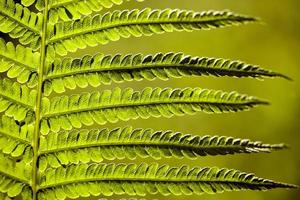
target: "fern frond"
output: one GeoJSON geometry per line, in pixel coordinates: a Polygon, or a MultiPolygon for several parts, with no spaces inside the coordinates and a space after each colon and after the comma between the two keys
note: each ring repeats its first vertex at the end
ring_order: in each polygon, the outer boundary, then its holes
{"type": "Polygon", "coordinates": [[[155,159],[170,158],[188,158],[193,159],[201,156],[214,155],[222,155],[244,153],[270,152],[272,150],[276,150],[286,148],[284,144],[274,145],[264,144],[260,142],[252,142],[248,140],[222,136],[195,136],[169,131],[154,131],[151,129],[132,129],[132,127],[118,128],[111,130],[106,129],[96,130],[76,130],[68,132],[51,133],[46,137],[42,136],[40,146],[40,156],[39,169],[43,171],[48,165],[55,168],[72,163],[78,164],[80,162],[87,163],[91,161],[96,162],[100,162],[104,159],[112,160],[117,159],[136,159],[136,157],[146,158],[151,157],[155,159]]]}
{"type": "Polygon", "coordinates": [[[258,20],[252,17],[244,16],[225,11],[218,11],[198,12],[179,10],[165,9],[167,10],[152,10],[148,8],[141,11],[137,10],[128,11],[130,10],[109,12],[103,15],[97,15],[93,17],[89,16],[86,17],[77,21],[60,23],[56,24],[51,31],[48,41],[49,45],[48,51],[54,53],[54,52],[60,55],[65,55],[69,52],[75,52],[78,48],[82,49],[88,46],[95,46],[99,44],[105,44],[111,41],[119,40],[121,37],[126,38],[133,36],[139,37],[143,35],[149,36],[155,34],[176,31],[188,31],[204,29],[209,29],[242,24],[249,22],[253,22],[258,20]]]}
{"type": "Polygon", "coordinates": [[[295,186],[277,182],[257,177],[252,174],[246,173],[231,169],[205,168],[191,168],[187,166],[183,166],[179,168],[171,167],[166,165],[160,166],[157,164],[146,165],[141,163],[138,167],[136,164],[83,164],[46,170],[46,175],[41,178],[41,186],[38,195],[40,199],[58,199],[62,200],[68,198],[87,197],[91,195],[97,196],[101,195],[108,196],[115,194],[119,195],[123,194],[144,196],[149,193],[154,194],[170,195],[171,194],[179,195],[183,194],[188,195],[195,194],[199,195],[205,193],[211,194],[220,193],[226,191],[255,190],[268,190],[278,188],[294,188],[295,186]]]}
{"type": "Polygon", "coordinates": [[[31,147],[31,142],[33,135],[33,126],[31,125],[25,125],[21,126],[17,124],[14,120],[3,115],[0,121],[0,149],[4,154],[8,154],[12,156],[13,157],[17,157],[22,156],[26,149],[31,147]]]}
{"type": "MultiPolygon", "coordinates": [[[[59,19],[63,20],[64,21],[69,21],[73,19],[79,19],[84,15],[89,15],[93,13],[94,12],[98,12],[102,10],[104,8],[110,8],[114,5],[119,5],[123,3],[125,1],[131,1],[129,0],[104,0],[106,1],[100,0],[53,0],[50,5],[49,18],[49,22],[53,24],[57,23],[59,19]]],[[[43,6],[39,6],[39,9],[44,9],[44,4],[40,4],[43,6]]],[[[139,2],[144,1],[142,0],[135,0],[139,2]]]]}
{"type": "Polygon", "coordinates": [[[25,45],[29,45],[33,50],[37,50],[40,46],[40,33],[42,25],[43,19],[42,13],[36,14],[32,12],[27,8],[15,3],[14,0],[0,0],[0,31],[7,33],[13,38],[18,38],[21,44],[25,45]]]}
{"type": "Polygon", "coordinates": [[[15,119],[19,121],[23,121],[24,119],[31,120],[33,116],[35,102],[36,100],[36,90],[29,89],[29,88],[24,85],[21,85],[15,82],[13,82],[8,79],[4,78],[4,79],[0,78],[0,112],[5,112],[5,116],[6,115],[15,119]]]}
{"type": "Polygon", "coordinates": [[[37,82],[37,69],[39,65],[40,58],[40,54],[37,52],[32,52],[32,50],[21,45],[14,46],[12,42],[7,43],[0,37],[0,72],[7,72],[7,76],[10,78],[17,78],[18,82],[22,84],[26,83],[30,87],[36,86],[37,82]]]}
{"type": "Polygon", "coordinates": [[[139,81],[144,79],[149,80],[159,79],[163,80],[167,80],[171,78],[178,78],[186,76],[212,76],[251,77],[255,78],[268,77],[280,77],[289,78],[281,74],[239,61],[234,61],[225,59],[217,58],[197,57],[187,56],[181,53],[171,53],[165,54],[159,53],[157,54],[144,56],[140,54],[134,55],[124,55],[126,56],[116,55],[112,56],[110,55],[98,54],[94,56],[87,55],[80,59],[76,59],[66,58],[62,60],[58,59],[53,63],[51,63],[48,67],[44,89],[45,94],[49,95],[53,90],[58,93],[64,93],[66,88],[68,89],[84,88],[89,85],[96,87],[102,84],[109,84],[113,81],[118,83],[125,81],[139,81]]]}
{"type": "Polygon", "coordinates": [[[1,162],[0,169],[0,192],[5,193],[10,197],[14,197],[18,195],[25,189],[30,189],[26,186],[29,186],[29,182],[31,174],[31,167],[25,163],[23,162],[17,162],[13,160],[1,153],[0,154],[0,164],[1,162]]]}
{"type": "Polygon", "coordinates": [[[181,116],[185,114],[194,114],[199,111],[203,111],[209,113],[219,113],[234,112],[246,110],[256,105],[262,104],[266,104],[266,102],[244,95],[239,94],[235,92],[228,93],[220,91],[211,90],[196,88],[176,89],[164,88],[166,89],[156,88],[146,88],[142,91],[134,91],[130,88],[123,90],[116,88],[113,90],[105,90],[102,92],[86,93],[69,96],[56,97],[51,99],[43,98],[43,117],[41,127],[41,134],[47,134],[50,130],[57,133],[60,129],[71,130],[73,127],[80,128],[83,124],[89,126],[95,123],[102,125],[108,122],[114,123],[119,120],[128,121],[126,120],[141,118],[146,119],[150,117],[163,117],[181,116]]]}

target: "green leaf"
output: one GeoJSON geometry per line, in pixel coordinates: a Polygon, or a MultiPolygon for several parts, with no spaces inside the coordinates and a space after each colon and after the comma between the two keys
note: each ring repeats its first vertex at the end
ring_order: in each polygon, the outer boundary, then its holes
{"type": "Polygon", "coordinates": [[[29,45],[33,50],[37,50],[40,46],[40,33],[42,25],[43,17],[41,13],[37,14],[33,13],[27,8],[15,3],[14,0],[0,0],[0,31],[9,34],[11,38],[18,38],[21,44],[25,45],[29,45]]]}
{"type": "Polygon", "coordinates": [[[13,160],[5,155],[1,153],[0,154],[0,164],[1,162],[0,169],[0,192],[5,193],[10,197],[14,197],[19,195],[23,190],[24,186],[29,186],[29,179],[31,176],[31,169],[30,165],[26,165],[26,163],[22,162],[17,162],[13,160]]]}
{"type": "MultiPolygon", "coordinates": [[[[69,21],[73,19],[79,19],[84,15],[89,15],[93,13],[94,12],[98,12],[102,10],[104,8],[110,8],[114,5],[119,5],[123,3],[125,1],[131,1],[129,0],[52,0],[50,4],[49,19],[50,23],[56,23],[60,19],[64,21],[69,21]]],[[[44,9],[44,5],[42,4],[43,6],[38,8],[40,9],[44,9]]],[[[144,1],[142,0],[135,0],[139,2],[144,1]]]]}
{"type": "Polygon", "coordinates": [[[138,157],[145,158],[151,157],[155,159],[170,158],[188,158],[193,159],[201,156],[214,155],[222,155],[244,153],[270,152],[272,150],[276,150],[286,148],[284,144],[274,145],[264,144],[260,142],[252,142],[248,140],[222,136],[196,136],[183,134],[179,132],[165,131],[154,131],[151,129],[132,129],[130,126],[125,128],[118,128],[111,130],[106,129],[82,130],[74,130],[69,132],[65,131],[57,133],[51,133],[46,136],[41,136],[40,145],[40,162],[39,166],[43,166],[43,170],[48,166],[56,168],[72,163],[76,164],[81,162],[86,163],[91,161],[96,162],[100,162],[105,159],[111,160],[128,158],[133,160],[138,157]]]}
{"type": "Polygon", "coordinates": [[[4,79],[0,78],[0,112],[5,112],[5,115],[10,117],[14,117],[15,120],[21,121],[25,120],[28,121],[32,121],[34,116],[34,107],[36,99],[36,90],[32,90],[25,86],[26,85],[21,85],[13,82],[8,79],[4,78],[4,79]]]}
{"type": "Polygon", "coordinates": [[[27,6],[27,7],[32,5],[36,0],[21,0],[22,5],[27,6]]]}
{"type": "Polygon", "coordinates": [[[110,55],[98,54],[94,56],[87,55],[80,59],[65,58],[62,60],[56,59],[54,63],[49,64],[44,88],[45,94],[50,94],[52,90],[58,93],[64,93],[66,88],[70,89],[83,88],[89,86],[97,87],[101,84],[111,84],[111,82],[138,81],[145,79],[151,81],[155,79],[167,80],[171,78],[175,78],[195,76],[211,76],[250,77],[256,78],[269,77],[287,77],[281,74],[239,61],[234,61],[225,59],[217,58],[197,57],[187,56],[181,53],[169,53],[165,54],[159,53],[157,54],[144,56],[140,54],[134,55],[124,55],[126,56],[116,55],[112,56],[110,55]]]}
{"type": "Polygon", "coordinates": [[[130,88],[123,90],[116,88],[113,90],[105,90],[102,92],[86,93],[69,96],[56,97],[51,99],[43,98],[43,118],[41,124],[41,128],[42,134],[47,134],[49,130],[57,132],[61,129],[70,130],[74,127],[79,129],[82,125],[90,126],[95,123],[102,125],[108,122],[114,123],[120,120],[126,121],[133,119],[141,118],[146,119],[150,117],[162,117],[182,116],[186,114],[190,115],[200,111],[208,113],[221,113],[234,112],[246,110],[256,105],[267,103],[256,98],[239,94],[235,92],[228,93],[220,91],[196,88],[174,89],[167,88],[163,89],[159,88],[146,88],[142,91],[134,91],[130,88]]]}
{"type": "Polygon", "coordinates": [[[39,65],[40,59],[40,54],[36,52],[32,52],[32,50],[21,45],[14,46],[12,42],[5,43],[4,39],[0,38],[0,72],[7,72],[7,76],[10,78],[17,78],[18,82],[22,84],[27,83],[29,87],[34,87],[37,83],[37,69],[39,65]]]}
{"type": "Polygon", "coordinates": [[[29,186],[25,186],[21,194],[23,200],[32,200],[33,198],[32,190],[29,186]]]}
{"type": "Polygon", "coordinates": [[[12,156],[13,157],[19,157],[23,155],[25,151],[29,148],[30,150],[28,151],[31,151],[31,141],[33,136],[34,129],[33,125],[25,125],[21,126],[17,124],[14,120],[3,115],[0,121],[0,149],[4,154],[8,154],[12,156]]]}
{"type": "Polygon", "coordinates": [[[11,198],[5,193],[0,193],[0,199],[3,200],[11,200],[11,198]]]}
{"type": "Polygon", "coordinates": [[[60,23],[56,24],[50,31],[48,42],[48,52],[54,51],[60,55],[65,55],[69,52],[75,52],[78,48],[83,49],[89,46],[96,46],[99,44],[106,44],[110,41],[115,41],[121,38],[127,38],[131,36],[139,37],[144,35],[147,36],[169,32],[176,31],[209,30],[213,28],[217,28],[235,25],[238,25],[256,21],[255,18],[232,13],[227,11],[216,11],[198,12],[179,10],[165,9],[167,10],[152,10],[148,8],[141,11],[137,10],[128,11],[128,10],[109,12],[103,15],[88,16],[79,20],[75,21],[60,23]]]}
{"type": "Polygon", "coordinates": [[[86,88],[117,82],[177,78],[207,75],[208,76],[251,77],[255,78],[276,77],[289,78],[281,74],[239,61],[213,58],[187,56],[180,53],[173,53],[149,55],[108,55],[98,54],[94,56],[87,55],[82,58],[58,58],[76,50],[105,44],[132,36],[137,37],[176,31],[206,30],[244,24],[259,21],[255,18],[232,13],[228,11],[217,11],[197,12],[174,9],[154,10],[147,8],[143,10],[118,10],[101,14],[93,13],[130,0],[0,0],[0,33],[4,33],[3,40],[0,36],[0,199],[47,200],[75,199],[80,197],[122,195],[122,194],[143,196],[147,193],[169,195],[187,195],[249,189],[254,190],[265,190],[275,188],[293,188],[297,186],[267,180],[234,170],[211,168],[190,168],[186,166],[176,168],[163,165],[106,164],[101,162],[105,160],[147,158],[157,159],[176,158],[194,159],[200,156],[266,152],[285,148],[284,144],[272,145],[224,136],[195,136],[169,131],[154,131],[150,129],[134,129],[128,127],[109,130],[105,128],[92,130],[80,129],[84,126],[101,125],[140,118],[181,116],[202,111],[208,113],[222,113],[243,111],[255,106],[268,103],[257,98],[232,92],[226,92],[196,88],[175,89],[145,88],[141,91],[134,91],[131,87],[123,90],[119,88],[107,90],[74,94],[70,90],[63,96],[51,93],[64,93],[68,89],[86,88]],[[6,42],[7,36],[10,42],[6,42]]]}
{"type": "Polygon", "coordinates": [[[154,164],[150,165],[142,164],[138,166],[134,164],[82,164],[46,170],[46,175],[41,178],[41,187],[38,195],[39,199],[60,199],[86,197],[91,195],[98,196],[110,196],[114,194],[122,194],[143,196],[149,193],[154,194],[171,195],[169,194],[182,195],[180,194],[188,195],[195,194],[199,195],[205,193],[211,194],[220,193],[227,191],[254,190],[268,190],[278,188],[293,188],[297,186],[277,182],[257,177],[252,174],[244,173],[233,169],[203,168],[191,168],[184,166],[177,168],[165,165],[161,166],[154,164]]]}

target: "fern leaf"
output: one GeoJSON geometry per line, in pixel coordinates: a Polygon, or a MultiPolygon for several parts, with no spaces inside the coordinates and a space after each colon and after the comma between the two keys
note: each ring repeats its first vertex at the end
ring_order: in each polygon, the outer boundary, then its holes
{"type": "Polygon", "coordinates": [[[204,29],[209,29],[242,24],[255,21],[257,20],[252,17],[244,16],[225,11],[221,12],[215,11],[201,12],[185,11],[168,9],[164,10],[152,10],[148,8],[141,11],[137,10],[128,11],[130,10],[109,12],[103,15],[97,15],[93,17],[89,16],[86,17],[77,21],[60,23],[56,24],[51,31],[48,42],[49,46],[48,52],[54,52],[54,51],[60,55],[65,55],[69,52],[75,52],[78,48],[82,49],[88,46],[95,46],[99,44],[105,44],[109,42],[118,40],[122,37],[127,38],[132,35],[138,37],[144,35],[149,36],[155,33],[158,34],[166,32],[179,31],[188,31],[204,29]]]}
{"type": "Polygon", "coordinates": [[[165,54],[159,53],[157,54],[144,56],[140,54],[123,56],[119,55],[112,56],[110,55],[98,54],[94,56],[87,55],[80,59],[76,59],[66,58],[62,60],[58,59],[55,62],[48,66],[46,81],[44,85],[44,92],[49,95],[53,90],[58,93],[64,93],[66,88],[71,89],[76,89],[77,87],[84,88],[89,85],[96,87],[102,84],[109,84],[113,81],[118,83],[125,81],[139,81],[144,79],[149,80],[159,79],[163,80],[167,80],[171,78],[178,78],[186,76],[201,76],[201,75],[244,77],[252,77],[256,78],[267,77],[275,77],[277,76],[287,78],[289,78],[281,74],[239,61],[234,61],[218,58],[196,57],[186,56],[181,53],[171,53],[165,54]]]}
{"type": "Polygon", "coordinates": [[[0,154],[0,164],[1,162],[0,169],[0,192],[5,193],[10,197],[14,197],[18,195],[25,189],[30,189],[26,186],[29,186],[29,182],[31,174],[31,169],[30,165],[26,165],[24,162],[20,162],[16,163],[17,162],[13,160],[1,153],[0,154]]]}
{"type": "MultiPolygon", "coordinates": [[[[104,8],[110,8],[114,5],[119,5],[123,3],[125,1],[131,1],[129,0],[104,0],[106,1],[100,0],[53,0],[50,5],[49,18],[50,23],[54,24],[58,22],[59,18],[60,19],[64,21],[69,21],[73,19],[79,19],[84,15],[89,15],[93,13],[94,12],[98,12],[102,10],[104,8]]],[[[42,6],[39,6],[39,9],[43,9],[44,7],[43,3],[42,6]]],[[[142,0],[135,0],[139,2],[144,1],[142,0]]]]}
{"type": "Polygon", "coordinates": [[[38,194],[39,199],[58,199],[62,200],[68,198],[87,197],[91,195],[97,196],[101,195],[106,196],[110,196],[114,194],[120,195],[122,194],[143,196],[149,193],[154,194],[170,195],[171,194],[179,195],[183,194],[188,195],[195,194],[199,195],[205,193],[211,194],[220,193],[226,191],[253,190],[268,190],[278,188],[294,188],[295,186],[277,182],[257,177],[252,174],[244,173],[233,169],[203,168],[191,168],[184,166],[177,168],[165,165],[161,166],[154,164],[150,165],[142,164],[138,166],[135,164],[82,164],[46,170],[46,175],[42,177],[40,190],[38,194]]]}
{"type": "Polygon", "coordinates": [[[11,198],[5,193],[1,193],[0,191],[0,199],[3,200],[11,200],[11,198]]]}
{"type": "Polygon", "coordinates": [[[7,76],[10,78],[17,78],[18,82],[22,84],[27,83],[29,87],[33,87],[36,86],[37,82],[37,74],[36,72],[39,64],[40,58],[40,54],[36,52],[37,53],[33,53],[32,50],[21,45],[17,45],[16,48],[11,42],[5,43],[5,42],[1,37],[0,40],[0,72],[7,72],[7,76]]]}
{"type": "Polygon", "coordinates": [[[193,159],[200,156],[215,155],[224,155],[229,154],[248,153],[269,152],[272,150],[285,148],[284,144],[274,145],[264,144],[260,142],[252,142],[248,140],[243,140],[236,138],[221,136],[209,136],[207,135],[202,137],[183,134],[178,132],[166,131],[154,131],[150,129],[132,129],[130,126],[125,128],[118,128],[111,130],[106,129],[96,130],[85,130],[55,133],[51,133],[46,137],[42,136],[40,146],[40,161],[39,166],[42,171],[48,166],[53,167],[58,167],[72,163],[76,164],[80,162],[87,163],[91,161],[96,162],[100,162],[104,159],[112,160],[117,159],[123,159],[128,158],[133,160],[137,157],[147,158],[151,157],[155,159],[170,158],[188,158],[193,159]]]}
{"type": "Polygon", "coordinates": [[[9,80],[10,79],[3,78],[5,79],[0,78],[0,112],[5,112],[5,115],[10,117],[14,117],[15,120],[22,121],[25,119],[28,121],[31,121],[34,114],[33,112],[36,99],[36,90],[29,89],[29,88],[24,85],[20,85],[9,80]]]}
{"type": "Polygon", "coordinates": [[[32,5],[36,0],[21,0],[22,5],[26,6],[27,7],[32,5]]]}
{"type": "Polygon", "coordinates": [[[31,142],[33,135],[33,126],[31,125],[25,125],[21,126],[17,124],[14,120],[3,115],[0,121],[0,149],[4,154],[8,154],[12,156],[13,157],[19,157],[24,154],[24,153],[28,147],[31,150],[31,142]]]}
{"type": "Polygon", "coordinates": [[[29,187],[25,187],[22,192],[21,195],[23,200],[32,200],[33,198],[33,193],[31,188],[29,187]]]}
{"type": "Polygon", "coordinates": [[[40,45],[40,33],[42,25],[43,18],[42,14],[36,14],[32,12],[27,8],[25,8],[19,4],[15,4],[14,0],[0,0],[0,31],[7,33],[13,38],[18,38],[21,44],[25,45],[29,45],[33,50],[37,50],[40,45]]]}
{"type": "Polygon", "coordinates": [[[51,99],[43,98],[43,118],[41,124],[41,133],[46,134],[50,131],[58,132],[61,128],[65,130],[71,130],[73,127],[80,128],[83,124],[89,126],[95,123],[102,125],[108,122],[114,123],[120,120],[126,121],[132,119],[142,118],[146,119],[150,117],[163,117],[181,116],[185,114],[194,114],[199,111],[203,111],[209,113],[221,113],[242,111],[259,104],[266,104],[266,102],[245,95],[241,95],[235,92],[228,93],[220,91],[211,90],[196,88],[177,89],[173,90],[169,88],[164,89],[156,88],[145,88],[142,92],[134,91],[130,88],[123,90],[116,88],[113,90],[105,90],[102,92],[87,93],[69,96],[56,97],[51,99]]]}

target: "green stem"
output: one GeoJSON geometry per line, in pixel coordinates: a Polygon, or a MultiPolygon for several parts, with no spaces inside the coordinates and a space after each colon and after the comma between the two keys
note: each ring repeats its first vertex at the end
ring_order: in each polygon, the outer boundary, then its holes
{"type": "Polygon", "coordinates": [[[168,24],[174,25],[187,24],[191,25],[192,24],[212,24],[218,22],[226,22],[220,27],[225,27],[230,21],[230,25],[232,22],[245,23],[254,22],[258,20],[256,19],[251,17],[235,16],[219,16],[219,18],[217,19],[187,19],[179,21],[175,19],[169,19],[162,21],[159,19],[156,21],[121,21],[117,23],[112,22],[104,25],[100,23],[95,26],[91,26],[91,28],[87,28],[81,31],[81,30],[66,31],[65,34],[61,35],[58,34],[49,39],[49,43],[52,44],[57,42],[84,35],[85,34],[90,34],[94,32],[99,32],[108,30],[113,29],[117,29],[121,27],[128,27],[138,25],[136,26],[140,26],[161,25],[168,24]]]}
{"type": "MultiPolygon", "coordinates": [[[[120,72],[124,72],[131,73],[135,71],[142,70],[150,70],[155,69],[153,70],[166,69],[179,69],[187,71],[192,70],[197,71],[201,73],[201,75],[205,75],[206,72],[212,74],[217,73],[222,75],[225,74],[229,74],[237,76],[246,76],[257,77],[261,76],[272,77],[278,76],[284,78],[288,78],[281,74],[275,72],[267,71],[244,71],[236,69],[210,67],[206,65],[200,65],[178,64],[159,64],[155,65],[151,64],[150,65],[144,64],[136,64],[138,65],[133,65],[125,67],[116,67],[106,68],[100,65],[93,69],[89,68],[84,69],[80,69],[68,72],[59,72],[56,74],[51,74],[46,76],[45,80],[50,80],[62,78],[69,77],[77,75],[82,75],[92,73],[101,73],[120,72]]],[[[180,76],[185,76],[184,74],[180,76]]]]}
{"type": "MultiPolygon", "coordinates": [[[[45,113],[43,116],[43,119],[47,119],[55,117],[59,117],[64,115],[67,116],[75,113],[88,112],[94,111],[97,110],[104,110],[118,108],[127,108],[142,107],[147,106],[168,105],[183,105],[187,104],[191,105],[212,106],[229,106],[233,107],[244,106],[249,107],[257,105],[266,105],[270,104],[266,101],[257,99],[250,99],[246,100],[243,102],[229,102],[231,101],[225,102],[216,102],[210,101],[192,100],[191,101],[185,100],[171,100],[165,101],[136,102],[132,102],[116,104],[105,105],[101,105],[90,107],[83,108],[73,109],[62,111],[57,111],[45,113]]],[[[65,108],[68,109],[68,107],[65,108]]]]}
{"type": "Polygon", "coordinates": [[[43,185],[39,190],[46,190],[54,189],[68,185],[74,185],[78,187],[82,184],[93,182],[95,183],[99,182],[106,183],[112,183],[119,184],[126,183],[133,184],[135,183],[147,185],[147,183],[151,183],[155,185],[160,183],[165,184],[203,184],[205,183],[211,185],[212,188],[216,188],[220,185],[227,185],[233,187],[230,191],[234,191],[235,189],[240,190],[246,189],[259,190],[266,188],[272,189],[273,188],[297,188],[297,186],[278,182],[272,182],[267,180],[258,182],[253,181],[251,182],[244,180],[230,180],[226,179],[222,180],[218,180],[211,178],[198,178],[200,179],[194,178],[184,178],[180,179],[164,178],[151,178],[153,177],[147,178],[129,178],[107,177],[109,178],[101,177],[97,177],[95,178],[77,179],[58,182],[51,184],[47,185],[43,185]]]}
{"type": "Polygon", "coordinates": [[[33,162],[32,169],[33,167],[32,174],[32,184],[33,200],[37,200],[38,182],[38,165],[37,167],[38,159],[39,145],[40,127],[41,115],[42,93],[42,88],[44,75],[44,71],[46,59],[46,37],[47,33],[48,11],[48,0],[45,0],[45,8],[43,12],[43,25],[41,43],[40,51],[41,55],[40,60],[40,65],[38,71],[38,82],[37,89],[38,93],[37,98],[36,111],[35,130],[33,140],[33,162]]]}
{"type": "Polygon", "coordinates": [[[163,149],[177,149],[194,152],[198,151],[202,151],[206,152],[209,150],[218,150],[222,151],[227,150],[234,151],[237,153],[243,153],[251,149],[255,149],[259,151],[269,151],[274,148],[284,148],[284,145],[267,145],[263,146],[259,142],[257,146],[253,143],[248,145],[235,144],[227,145],[212,145],[190,144],[183,144],[167,142],[160,143],[158,142],[127,142],[121,141],[123,142],[100,142],[92,144],[82,144],[71,146],[61,147],[39,151],[40,155],[50,154],[59,152],[77,150],[88,148],[102,148],[125,147],[130,147],[132,148],[140,146],[141,147],[145,147],[163,149]]]}

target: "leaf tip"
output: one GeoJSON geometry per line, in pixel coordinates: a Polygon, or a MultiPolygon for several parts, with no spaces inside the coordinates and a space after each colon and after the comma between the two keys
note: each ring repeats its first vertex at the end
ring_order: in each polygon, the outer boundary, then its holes
{"type": "Polygon", "coordinates": [[[270,105],[272,104],[269,102],[270,101],[260,99],[256,99],[255,101],[257,102],[254,102],[258,105],[267,105],[265,106],[270,105]]]}
{"type": "Polygon", "coordinates": [[[299,189],[299,186],[298,185],[283,183],[278,183],[278,184],[280,188],[293,189],[299,189]]]}
{"type": "Polygon", "coordinates": [[[294,80],[290,77],[286,75],[278,73],[277,75],[276,73],[277,76],[287,80],[289,81],[293,81],[294,80]]]}
{"type": "Polygon", "coordinates": [[[246,15],[242,15],[241,17],[244,22],[249,23],[257,23],[264,24],[264,23],[259,17],[255,17],[246,15]]]}
{"type": "Polygon", "coordinates": [[[281,150],[290,149],[290,145],[282,143],[281,144],[277,144],[271,145],[271,149],[276,150],[281,150]]]}

